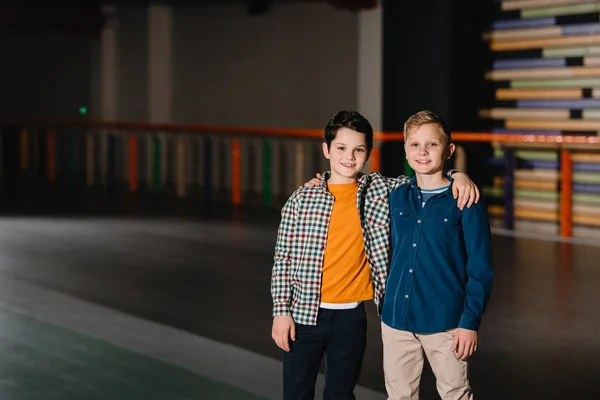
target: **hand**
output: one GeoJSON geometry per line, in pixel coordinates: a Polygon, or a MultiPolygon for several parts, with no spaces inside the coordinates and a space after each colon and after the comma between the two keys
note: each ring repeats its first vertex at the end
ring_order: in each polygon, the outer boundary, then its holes
{"type": "Polygon", "coordinates": [[[465,205],[470,208],[474,202],[478,203],[480,195],[479,191],[477,187],[466,174],[459,172],[453,173],[454,183],[452,187],[453,196],[455,199],[458,198],[458,209],[463,210],[465,205]]]}
{"type": "Polygon", "coordinates": [[[451,351],[456,353],[456,358],[464,361],[468,359],[477,349],[477,331],[470,330],[461,328],[458,328],[455,334],[453,343],[451,351]]]}
{"type": "Polygon", "coordinates": [[[321,179],[322,177],[320,173],[316,173],[316,178],[312,178],[311,180],[307,182],[302,186],[299,187],[315,187],[320,185],[321,183],[321,179]]]}
{"type": "Polygon", "coordinates": [[[288,338],[292,338],[290,339],[295,342],[296,336],[295,324],[292,317],[288,315],[282,315],[280,316],[275,316],[273,321],[272,332],[272,338],[276,343],[278,347],[287,352],[291,351],[290,350],[289,342],[288,338]]]}

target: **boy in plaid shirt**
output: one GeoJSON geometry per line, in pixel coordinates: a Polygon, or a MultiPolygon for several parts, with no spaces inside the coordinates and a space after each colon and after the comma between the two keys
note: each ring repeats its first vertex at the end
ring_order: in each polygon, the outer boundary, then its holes
{"type": "MultiPolygon", "coordinates": [[[[395,179],[384,178],[376,172],[366,176],[360,173],[368,159],[373,145],[373,131],[369,122],[357,112],[340,111],[331,118],[324,129],[323,153],[330,162],[330,171],[323,174],[318,186],[302,187],[294,192],[283,207],[275,250],[271,289],[273,300],[273,320],[272,338],[283,351],[283,366],[284,400],[314,399],[314,387],[323,355],[327,354],[324,399],[355,399],[353,391],[359,377],[366,343],[366,317],[363,302],[372,299],[380,312],[387,275],[390,224],[388,194],[396,187],[410,180],[406,176],[395,179]]],[[[461,174],[454,179],[463,186],[464,192],[476,194],[476,188],[465,175],[461,174]]]]}

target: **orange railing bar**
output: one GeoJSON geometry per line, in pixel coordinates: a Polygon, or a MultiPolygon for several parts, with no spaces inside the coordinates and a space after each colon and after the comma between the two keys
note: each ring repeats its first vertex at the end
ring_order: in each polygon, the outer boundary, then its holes
{"type": "MultiPolygon", "coordinates": [[[[162,123],[122,122],[82,121],[45,121],[0,119],[0,124],[30,125],[51,127],[76,126],[91,128],[175,132],[198,133],[218,133],[232,135],[267,136],[276,137],[289,137],[322,138],[322,129],[307,129],[264,127],[219,126],[207,125],[162,123]]],[[[518,143],[528,143],[566,145],[574,144],[600,145],[600,136],[537,135],[527,134],[503,134],[483,132],[452,132],[452,141],[518,143]]],[[[404,135],[400,132],[375,132],[374,140],[383,142],[398,141],[403,140],[404,135]]]]}

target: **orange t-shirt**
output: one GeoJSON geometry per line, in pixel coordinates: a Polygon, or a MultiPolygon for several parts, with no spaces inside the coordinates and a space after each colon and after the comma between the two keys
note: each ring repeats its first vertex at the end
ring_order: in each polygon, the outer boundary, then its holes
{"type": "Polygon", "coordinates": [[[373,299],[373,292],[371,271],[367,260],[358,209],[356,203],[358,183],[348,184],[328,184],[329,190],[336,197],[330,219],[323,265],[321,295],[321,301],[328,303],[348,303],[369,300],[373,299]]]}

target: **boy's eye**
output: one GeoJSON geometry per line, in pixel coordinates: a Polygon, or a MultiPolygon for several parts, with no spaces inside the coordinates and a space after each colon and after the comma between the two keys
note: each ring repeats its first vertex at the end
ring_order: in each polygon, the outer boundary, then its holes
{"type": "Polygon", "coordinates": [[[364,152],[364,149],[360,148],[356,150],[359,152],[364,152]]]}
{"type": "Polygon", "coordinates": [[[338,147],[338,150],[342,151],[345,150],[345,147],[338,147]]]}
{"type": "Polygon", "coordinates": [[[415,143],[413,143],[409,146],[415,147],[418,145],[415,143]]]}
{"type": "Polygon", "coordinates": [[[437,143],[432,143],[429,145],[433,146],[437,146],[437,143]]]}

